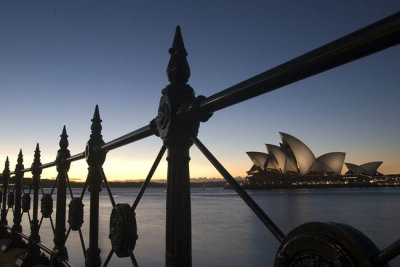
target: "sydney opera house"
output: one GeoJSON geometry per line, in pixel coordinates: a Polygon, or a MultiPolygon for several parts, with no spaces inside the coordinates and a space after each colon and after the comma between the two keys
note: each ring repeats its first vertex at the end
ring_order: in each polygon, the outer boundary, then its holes
{"type": "Polygon", "coordinates": [[[315,181],[317,177],[320,180],[342,180],[345,176],[349,177],[360,176],[364,177],[368,176],[373,177],[378,174],[377,170],[383,161],[375,162],[371,162],[360,165],[344,162],[346,153],[342,152],[330,152],[317,157],[313,153],[302,141],[291,135],[279,132],[282,142],[279,146],[270,144],[266,144],[267,153],[259,152],[246,152],[253,164],[246,178],[247,182],[252,183],[291,183],[294,181],[315,181]],[[349,171],[345,175],[341,175],[344,163],[349,171]]]}

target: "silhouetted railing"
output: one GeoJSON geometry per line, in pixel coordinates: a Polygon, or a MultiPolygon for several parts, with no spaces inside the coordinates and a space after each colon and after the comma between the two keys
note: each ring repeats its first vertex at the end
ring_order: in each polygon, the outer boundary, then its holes
{"type": "Polygon", "coordinates": [[[27,253],[18,262],[27,266],[39,263],[50,264],[54,266],[69,266],[65,243],[71,231],[78,231],[86,266],[101,266],[100,250],[98,245],[99,231],[99,194],[104,184],[113,208],[110,218],[110,231],[111,249],[103,265],[107,265],[114,253],[117,257],[130,257],[132,264],[138,266],[133,252],[137,237],[135,210],[166,150],[168,155],[166,226],[166,266],[191,266],[191,216],[189,170],[189,150],[194,143],[211,163],[271,232],[281,244],[276,255],[275,266],[313,266],[318,263],[322,266],[383,266],[400,253],[400,240],[381,251],[362,233],[347,225],[331,223],[307,223],[296,228],[286,235],[279,228],[237,182],[197,137],[200,122],[205,122],[217,111],[292,83],[395,45],[400,43],[400,12],[278,66],[209,97],[199,96],[195,98],[194,90],[187,84],[190,74],[189,66],[186,60],[187,55],[179,27],[177,27],[172,47],[169,51],[171,57],[167,70],[169,85],[163,89],[157,116],[145,126],[106,143],[102,139],[101,131],[102,127],[98,106],[96,106],[91,127],[91,134],[86,146],[85,151],[71,156],[68,146],[67,132],[64,125],[59,143],[60,147],[55,161],[44,164],[40,162],[39,144],[37,144],[31,168],[24,168],[22,150],[19,154],[15,171],[10,172],[8,156],[6,160],[3,176],[0,237],[9,241],[0,249],[5,250],[16,247],[27,247],[27,253]],[[133,203],[116,203],[102,167],[108,151],[140,140],[153,135],[160,137],[164,141],[160,151],[133,203]],[[88,175],[81,193],[75,197],[69,181],[68,172],[71,162],[85,159],[88,165],[88,175]],[[83,222],[83,199],[87,190],[90,194],[89,241],[87,249],[81,229],[83,222]],[[50,193],[45,193],[40,182],[41,170],[55,166],[58,173],[50,193]],[[53,250],[41,243],[40,228],[44,219],[49,219],[52,226],[54,241],[53,250]],[[21,218],[24,213],[28,215],[30,226],[29,236],[22,233],[21,218]],[[27,193],[23,183],[24,172],[32,172],[32,183],[27,193]],[[55,224],[52,219],[53,207],[53,195],[57,185],[55,224]],[[12,209],[13,213],[13,225],[8,227],[7,214],[12,209]],[[67,215],[66,202],[68,192],[71,198],[67,215]],[[12,174],[15,182],[12,191],[9,183],[12,174]],[[30,215],[32,189],[33,193],[32,219],[30,215]],[[39,214],[39,194],[42,195],[39,214]]]}

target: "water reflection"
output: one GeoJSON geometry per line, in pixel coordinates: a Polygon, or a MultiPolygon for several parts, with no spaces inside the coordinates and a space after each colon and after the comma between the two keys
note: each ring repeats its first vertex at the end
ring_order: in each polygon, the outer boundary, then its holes
{"type": "MultiPolygon", "coordinates": [[[[397,201],[400,190],[395,188],[367,188],[353,189],[317,189],[283,190],[249,191],[249,193],[266,212],[275,223],[286,233],[300,224],[311,221],[328,221],[343,222],[353,226],[361,231],[376,243],[379,248],[384,248],[400,237],[396,226],[400,221],[400,214],[396,212],[397,201]]],[[[192,188],[192,228],[193,266],[273,266],[274,258],[279,243],[238,196],[234,191],[220,188],[192,188]]],[[[136,210],[139,239],[134,252],[140,266],[163,266],[165,251],[165,208],[166,190],[161,188],[149,188],[136,210]]],[[[111,204],[105,191],[102,191],[100,199],[100,218],[99,245],[101,249],[101,258],[105,259],[111,247],[108,237],[109,229],[109,216],[111,212],[111,204]]],[[[71,263],[75,266],[83,266],[84,261],[83,254],[80,244],[78,232],[71,232],[66,245],[68,249],[71,263]]],[[[113,189],[116,202],[132,204],[138,189],[119,189],[113,189]]],[[[50,220],[44,219],[40,233],[43,241],[48,247],[53,247],[52,233],[50,220]]],[[[82,228],[86,246],[88,246],[88,234],[89,195],[84,198],[85,211],[84,224],[82,228]]],[[[129,258],[119,259],[114,255],[109,266],[131,266],[129,258]]],[[[25,234],[29,232],[29,227],[28,217],[24,214],[22,223],[25,234]]],[[[390,265],[395,266],[400,265],[400,260],[393,260],[390,265]]],[[[8,222],[12,225],[12,217],[9,213],[8,222]]],[[[74,195],[81,191],[74,189],[74,195]]],[[[56,220],[54,211],[52,220],[56,220]]]]}

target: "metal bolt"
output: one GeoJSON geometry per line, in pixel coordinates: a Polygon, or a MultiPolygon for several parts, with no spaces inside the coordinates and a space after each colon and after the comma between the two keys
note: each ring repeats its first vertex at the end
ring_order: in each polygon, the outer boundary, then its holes
{"type": "Polygon", "coordinates": [[[349,266],[349,262],[347,258],[344,254],[339,254],[335,259],[333,263],[333,266],[336,267],[347,267],[349,266]]]}
{"type": "Polygon", "coordinates": [[[278,261],[283,265],[285,265],[285,266],[289,264],[289,254],[284,250],[280,251],[279,250],[277,257],[278,257],[278,261]]]}

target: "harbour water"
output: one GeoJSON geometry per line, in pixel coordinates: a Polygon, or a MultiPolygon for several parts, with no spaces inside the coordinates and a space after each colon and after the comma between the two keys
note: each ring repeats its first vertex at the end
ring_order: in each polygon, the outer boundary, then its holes
{"type": "MultiPolygon", "coordinates": [[[[337,188],[330,189],[267,190],[247,191],[251,195],[277,225],[286,233],[300,224],[311,221],[330,221],[346,223],[360,230],[376,243],[381,250],[400,238],[398,204],[400,188],[337,188]]],[[[279,243],[233,190],[225,190],[221,188],[192,188],[192,244],[193,266],[247,266],[252,267],[273,266],[274,258],[279,243]]],[[[135,256],[140,266],[163,266],[165,249],[165,208],[166,188],[148,188],[136,210],[137,225],[139,238],[134,251],[135,256]]],[[[105,190],[103,189],[100,200],[100,225],[99,242],[103,262],[110,250],[110,242],[108,238],[111,203],[105,190]]],[[[71,232],[66,243],[71,263],[75,266],[84,266],[84,260],[78,232],[71,232]]],[[[120,188],[112,190],[117,203],[133,203],[139,188],[120,188]]],[[[49,247],[53,247],[50,219],[45,219],[40,230],[42,241],[49,247]]],[[[89,209],[89,194],[84,198],[85,210],[85,222],[82,229],[86,246],[88,246],[89,209]]],[[[109,266],[131,266],[129,258],[118,259],[114,254],[109,266]]],[[[23,220],[24,233],[29,233],[28,217],[24,213],[23,220]]],[[[391,266],[400,266],[400,259],[396,259],[391,262],[391,266]]],[[[79,195],[81,190],[73,189],[74,194],[79,195]]],[[[11,215],[7,220],[12,224],[11,215]]],[[[55,211],[52,216],[55,222],[55,211]]]]}

